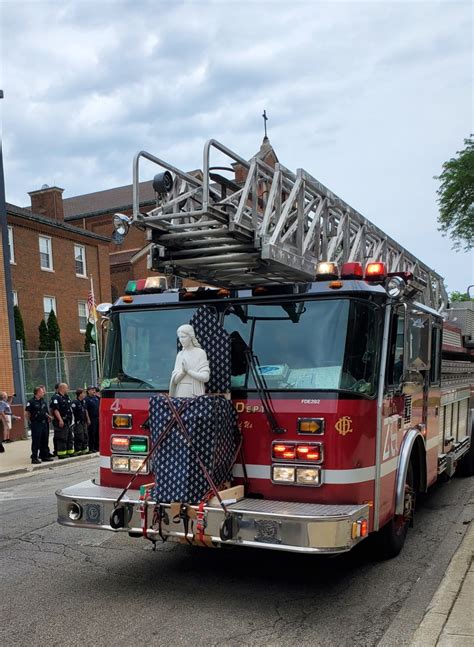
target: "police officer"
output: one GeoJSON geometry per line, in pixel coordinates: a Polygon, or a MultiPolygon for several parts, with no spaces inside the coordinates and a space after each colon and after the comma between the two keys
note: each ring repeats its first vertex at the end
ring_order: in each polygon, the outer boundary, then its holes
{"type": "Polygon", "coordinates": [[[76,389],[76,399],[71,404],[73,415],[73,429],[75,454],[84,454],[88,453],[88,425],[91,424],[84,400],[85,398],[85,393],[84,389],[76,389]]]}
{"type": "Polygon", "coordinates": [[[59,383],[57,393],[51,400],[51,407],[53,414],[54,437],[56,440],[57,454],[59,459],[63,459],[74,454],[74,447],[72,425],[72,415],[71,402],[68,393],[68,385],[65,383],[59,383]]]}
{"type": "Polygon", "coordinates": [[[49,428],[49,422],[50,418],[47,405],[44,399],[45,390],[41,385],[34,388],[34,397],[28,401],[25,408],[27,418],[30,422],[32,443],[31,461],[34,465],[43,462],[49,462],[53,460],[48,448],[49,428]]]}
{"type": "MultiPolygon", "coordinates": [[[[49,402],[49,412],[52,420],[54,417],[52,406],[52,401],[55,396],[57,396],[58,392],[58,388],[60,383],[56,383],[54,386],[54,393],[49,402]]],[[[57,444],[55,436],[53,434],[53,455],[57,457],[57,448],[56,446],[57,444]]],[[[46,391],[46,387],[44,387],[45,389],[46,391]]]]}
{"type": "Polygon", "coordinates": [[[100,400],[97,394],[95,386],[88,386],[87,391],[87,397],[85,398],[85,402],[90,421],[88,429],[89,449],[92,452],[99,452],[99,410],[100,400]]]}

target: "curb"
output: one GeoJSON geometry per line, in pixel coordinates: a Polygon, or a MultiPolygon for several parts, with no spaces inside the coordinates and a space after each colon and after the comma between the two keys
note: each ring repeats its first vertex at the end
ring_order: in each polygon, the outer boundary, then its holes
{"type": "Polygon", "coordinates": [[[55,460],[52,462],[47,462],[36,465],[31,464],[25,467],[9,469],[0,471],[0,481],[5,478],[16,475],[25,474],[23,475],[31,474],[39,470],[48,469],[53,469],[57,467],[67,465],[75,462],[97,458],[99,455],[98,453],[88,454],[80,456],[67,458],[59,460],[55,460]]]}
{"type": "Polygon", "coordinates": [[[413,637],[410,647],[435,647],[457,599],[467,573],[470,567],[474,550],[474,524],[472,521],[460,546],[454,555],[444,576],[425,613],[423,619],[413,637]]]}

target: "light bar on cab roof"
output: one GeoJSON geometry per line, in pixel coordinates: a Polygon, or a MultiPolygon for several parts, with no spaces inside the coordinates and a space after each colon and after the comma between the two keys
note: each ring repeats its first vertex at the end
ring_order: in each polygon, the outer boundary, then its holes
{"type": "Polygon", "coordinates": [[[156,276],[158,277],[149,277],[141,279],[133,280],[128,281],[125,291],[125,294],[132,295],[150,293],[160,293],[164,291],[164,282],[166,285],[166,279],[156,276]]]}

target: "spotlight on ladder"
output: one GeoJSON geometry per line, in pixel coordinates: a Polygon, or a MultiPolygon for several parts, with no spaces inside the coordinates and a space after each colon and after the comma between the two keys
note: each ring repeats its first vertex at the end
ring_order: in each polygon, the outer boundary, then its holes
{"type": "Polygon", "coordinates": [[[159,194],[163,194],[168,193],[172,190],[173,186],[173,177],[169,171],[165,171],[154,176],[152,185],[155,192],[159,194]]]}
{"type": "Polygon", "coordinates": [[[116,244],[121,244],[129,230],[132,219],[124,214],[116,213],[113,217],[113,223],[114,231],[112,235],[112,241],[116,244]]]}

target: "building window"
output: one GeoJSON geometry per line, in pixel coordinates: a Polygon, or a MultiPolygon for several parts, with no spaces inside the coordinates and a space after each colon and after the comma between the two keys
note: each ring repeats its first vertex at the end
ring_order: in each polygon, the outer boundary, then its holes
{"type": "Polygon", "coordinates": [[[48,296],[44,296],[43,298],[44,316],[45,321],[47,321],[50,313],[52,309],[57,315],[56,304],[56,298],[54,297],[48,296]]]}
{"type": "Polygon", "coordinates": [[[10,262],[11,264],[15,264],[14,240],[13,230],[13,226],[8,226],[8,242],[9,248],[10,262]]]}
{"type": "Polygon", "coordinates": [[[48,271],[53,271],[53,263],[52,254],[51,237],[46,237],[40,236],[39,239],[40,263],[41,269],[48,271]]]}
{"type": "Polygon", "coordinates": [[[79,328],[80,332],[85,333],[86,331],[88,321],[87,304],[85,301],[78,301],[79,328]]]}
{"type": "Polygon", "coordinates": [[[16,290],[13,290],[12,292],[13,300],[13,304],[14,306],[18,306],[18,294],[16,290]]]}
{"type": "Polygon", "coordinates": [[[74,245],[75,270],[77,276],[87,277],[86,266],[86,260],[85,247],[81,245],[74,245]]]}

